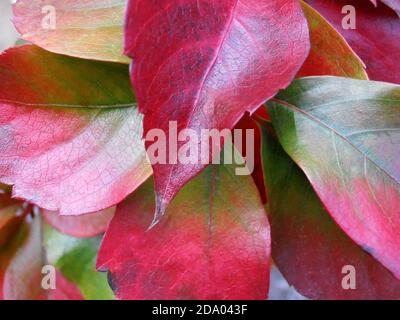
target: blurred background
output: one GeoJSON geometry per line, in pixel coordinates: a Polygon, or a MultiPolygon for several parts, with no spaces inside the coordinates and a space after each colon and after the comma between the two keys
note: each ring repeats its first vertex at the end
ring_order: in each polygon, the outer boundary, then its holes
{"type": "MultiPolygon", "coordinates": [[[[12,18],[11,2],[16,2],[12,0],[0,0],[0,53],[6,49],[14,45],[18,38],[18,34],[13,25],[11,20],[12,18]]],[[[288,284],[276,268],[273,268],[271,275],[270,299],[275,300],[299,300],[304,298],[293,289],[288,284]]]]}

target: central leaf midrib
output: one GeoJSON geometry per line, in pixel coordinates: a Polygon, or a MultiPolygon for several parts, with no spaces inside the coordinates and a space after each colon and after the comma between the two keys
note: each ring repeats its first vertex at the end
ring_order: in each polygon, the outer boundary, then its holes
{"type": "MultiPolygon", "coordinates": [[[[191,123],[193,116],[195,112],[199,108],[198,103],[201,93],[203,90],[204,86],[208,79],[210,75],[212,70],[216,63],[220,54],[225,41],[231,29],[233,21],[234,21],[235,13],[239,0],[236,0],[235,5],[231,12],[231,16],[227,24],[224,35],[221,38],[221,40],[217,49],[214,57],[210,64],[205,73],[202,81],[197,92],[196,97],[193,102],[192,110],[187,119],[186,127],[188,128],[191,123]]],[[[171,168],[167,183],[162,198],[164,199],[167,193],[170,182],[176,165],[172,165],[174,166],[171,168]]]]}

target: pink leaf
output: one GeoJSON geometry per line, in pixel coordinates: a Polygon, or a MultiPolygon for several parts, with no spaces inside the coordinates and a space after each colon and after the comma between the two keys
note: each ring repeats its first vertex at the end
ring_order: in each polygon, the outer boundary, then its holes
{"type": "Polygon", "coordinates": [[[27,199],[43,208],[65,214],[79,214],[95,212],[115,205],[138,187],[151,173],[151,167],[147,162],[142,137],[142,118],[135,107],[130,85],[127,66],[118,64],[89,61],[53,54],[33,46],[28,45],[11,49],[0,55],[0,157],[0,181],[13,186],[13,197],[27,199]]]}
{"type": "Polygon", "coordinates": [[[93,237],[105,232],[107,228],[109,223],[114,215],[115,211],[115,207],[113,207],[99,212],[77,216],[62,216],[55,212],[50,211],[46,210],[42,210],[42,214],[48,223],[54,228],[64,234],[70,235],[70,236],[82,238],[93,237]]]}

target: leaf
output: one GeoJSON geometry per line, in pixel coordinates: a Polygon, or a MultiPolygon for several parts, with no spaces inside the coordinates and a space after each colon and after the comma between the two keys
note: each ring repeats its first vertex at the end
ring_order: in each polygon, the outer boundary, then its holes
{"type": "Polygon", "coordinates": [[[335,29],[330,23],[315,10],[301,0],[302,7],[305,15],[308,21],[310,32],[311,49],[308,57],[297,75],[299,77],[325,75],[340,76],[361,79],[368,79],[364,64],[342,36],[335,29]]]}
{"type": "MultiPolygon", "coordinates": [[[[186,143],[181,141],[169,143],[168,139],[175,140],[169,133],[169,126],[172,121],[176,121],[178,132],[184,129],[192,129],[200,136],[200,129],[232,129],[246,111],[253,112],[280,89],[288,86],[307,56],[309,48],[309,41],[307,24],[297,0],[243,0],[207,1],[203,0],[139,1],[132,1],[128,2],[125,32],[125,53],[133,58],[131,76],[138,99],[139,110],[144,114],[144,126],[145,136],[153,129],[159,129],[167,135],[167,150],[179,149],[186,143]]],[[[167,159],[167,164],[153,163],[157,202],[156,221],[164,212],[169,202],[186,183],[204,169],[205,165],[199,162],[191,165],[177,164],[173,156],[167,159]]],[[[147,149],[154,143],[147,141],[147,149]]],[[[219,155],[219,152],[206,155],[219,155]]]]}
{"type": "Polygon", "coordinates": [[[80,292],[74,285],[64,278],[62,274],[58,272],[56,274],[56,289],[45,290],[42,286],[42,277],[43,279],[42,269],[46,262],[43,250],[41,238],[42,231],[40,217],[37,215],[31,223],[25,223],[21,231],[20,237],[24,238],[16,240],[21,243],[7,267],[4,276],[3,291],[5,300],[43,300],[47,299],[52,300],[78,300],[82,299],[80,292]]]}
{"type": "Polygon", "coordinates": [[[201,174],[184,187],[168,208],[166,216],[155,227],[148,229],[153,217],[154,207],[152,182],[148,181],[124,202],[117,207],[117,212],[108,229],[99,252],[97,266],[100,271],[108,270],[110,283],[118,299],[263,299],[267,298],[269,282],[269,268],[270,238],[268,220],[251,176],[236,176],[234,166],[211,165],[201,174]]]}
{"type": "MultiPolygon", "coordinates": [[[[248,156],[249,157],[253,157],[252,161],[254,166],[254,168],[251,174],[260,194],[262,202],[265,203],[267,202],[263,172],[262,162],[261,155],[261,133],[260,128],[257,124],[251,117],[247,112],[240,121],[236,125],[234,129],[242,130],[241,141],[234,141],[235,145],[237,146],[237,150],[241,150],[242,155],[246,160],[248,156]],[[254,136],[254,145],[247,145],[247,136],[246,131],[250,129],[254,136]],[[248,150],[252,152],[253,154],[246,155],[248,150]],[[239,145],[236,143],[240,143],[239,145]]],[[[259,108],[265,110],[265,107],[259,108]]]]}
{"type": "Polygon", "coordinates": [[[337,223],[354,241],[371,254],[399,278],[400,274],[400,258],[398,254],[400,247],[400,190],[399,186],[400,172],[400,87],[392,84],[332,77],[311,77],[294,81],[290,88],[278,95],[277,100],[270,105],[269,112],[281,143],[285,150],[304,171],[324,205],[337,223]]]}
{"type": "Polygon", "coordinates": [[[123,25],[123,18],[126,0],[92,0],[88,1],[74,0],[48,0],[44,2],[40,0],[19,0],[13,5],[14,17],[14,24],[23,39],[31,42],[47,50],[57,53],[78,57],[97,60],[128,63],[129,59],[122,54],[123,25]]]}
{"type": "MultiPolygon", "coordinates": [[[[0,300],[17,298],[21,286],[25,288],[29,287],[28,279],[22,279],[23,274],[16,275],[18,269],[17,269],[21,262],[18,264],[13,262],[14,257],[18,252],[18,250],[22,250],[28,241],[28,237],[30,233],[29,225],[26,223],[22,223],[21,226],[13,239],[7,243],[7,245],[0,249],[0,300]],[[13,270],[9,271],[8,269],[12,263],[14,263],[13,270]],[[14,280],[14,276],[16,281],[13,285],[9,282],[14,280]]],[[[31,296],[25,296],[26,299],[33,297],[33,299],[40,298],[40,283],[37,277],[39,277],[34,268],[32,268],[31,273],[33,280],[36,276],[39,286],[35,286],[34,290],[28,290],[26,294],[31,296]]],[[[19,272],[23,269],[19,268],[19,272]]]]}
{"type": "Polygon", "coordinates": [[[20,243],[23,236],[20,234],[24,234],[23,222],[27,212],[26,204],[13,199],[11,199],[9,189],[5,185],[0,185],[0,300],[4,299],[3,291],[4,275],[8,266],[20,243]]]}
{"type": "Polygon", "coordinates": [[[400,33],[400,19],[394,12],[385,6],[379,6],[376,9],[369,1],[363,0],[306,0],[309,4],[326,18],[347,41],[352,48],[360,57],[366,65],[369,79],[396,83],[400,83],[400,66],[398,62],[400,59],[400,42],[397,37],[400,33]],[[353,6],[356,12],[355,21],[356,22],[355,29],[344,29],[342,25],[342,21],[347,22],[346,13],[342,14],[342,8],[349,5],[353,6]]]}
{"type": "Polygon", "coordinates": [[[271,223],[272,237],[272,251],[274,261],[289,283],[297,289],[301,294],[313,299],[400,299],[400,282],[386,269],[354,243],[332,220],[302,171],[296,165],[283,150],[272,134],[265,127],[263,136],[264,164],[269,198],[269,216],[271,223]],[[345,290],[341,284],[348,284],[346,279],[347,271],[346,266],[354,267],[355,274],[355,289],[345,290]]]}
{"type": "MultiPolygon", "coordinates": [[[[310,31],[311,49],[308,57],[296,77],[324,75],[328,75],[348,77],[359,79],[368,79],[363,62],[358,57],[340,34],[315,10],[304,2],[301,1],[302,8],[307,19],[310,31]]],[[[266,199],[264,180],[261,160],[259,140],[261,140],[259,129],[256,123],[253,119],[258,119],[260,122],[271,121],[267,109],[261,106],[254,114],[252,119],[244,117],[238,125],[250,127],[257,127],[256,134],[256,144],[255,148],[256,154],[256,164],[255,169],[252,175],[259,189],[263,199],[266,199]]]]}
{"type": "Polygon", "coordinates": [[[21,226],[16,237],[12,240],[11,245],[0,252],[0,293],[4,289],[4,299],[11,300],[80,300],[84,298],[89,299],[112,299],[113,295],[105,276],[95,271],[95,261],[98,247],[100,243],[100,238],[78,239],[61,234],[43,222],[40,216],[36,215],[32,221],[26,220],[21,226]],[[56,272],[55,289],[44,289],[42,285],[44,278],[48,273],[43,271],[44,266],[53,266],[56,272]],[[4,284],[1,280],[2,270],[4,274],[4,284]]]}
{"type": "Polygon", "coordinates": [[[57,283],[57,287],[55,290],[51,290],[48,294],[49,295],[48,300],[80,300],[84,299],[79,289],[74,284],[70,282],[58,271],[56,274],[57,283]]]}
{"type": "Polygon", "coordinates": [[[15,200],[10,199],[9,194],[5,193],[4,194],[0,193],[0,249],[3,248],[17,231],[21,222],[21,220],[18,214],[21,208],[21,203],[15,200]]]}
{"type": "Polygon", "coordinates": [[[14,238],[8,239],[7,245],[0,248],[0,300],[4,300],[4,277],[7,269],[11,262],[13,257],[18,249],[26,238],[28,230],[26,224],[23,223],[16,233],[14,238]]]}
{"type": "Polygon", "coordinates": [[[43,208],[65,214],[80,214],[94,212],[113,206],[137,188],[151,173],[142,140],[142,118],[134,105],[134,99],[131,92],[127,67],[123,65],[77,59],[53,54],[33,46],[28,45],[11,49],[0,56],[0,182],[14,186],[13,191],[14,197],[28,200],[43,208]]]}
{"type": "MultiPolygon", "coordinates": [[[[398,0],[380,0],[381,2],[385,4],[391,8],[395,11],[396,11],[400,18],[400,1],[398,0]]],[[[377,0],[371,0],[371,1],[375,6],[379,5],[377,3],[377,0]]]]}
{"type": "Polygon", "coordinates": [[[101,234],[105,232],[109,223],[114,215],[115,211],[115,207],[113,207],[99,212],[78,216],[61,216],[56,212],[49,211],[45,210],[42,211],[42,215],[51,226],[62,233],[69,235],[74,237],[81,238],[93,237],[101,234]]]}
{"type": "Polygon", "coordinates": [[[101,273],[97,272],[95,266],[97,254],[101,238],[97,237],[82,239],[75,238],[67,235],[62,234],[48,225],[44,225],[44,239],[43,243],[46,251],[48,262],[54,265],[64,276],[69,281],[77,285],[82,293],[85,299],[90,300],[108,300],[115,298],[108,284],[106,275],[101,273]]]}

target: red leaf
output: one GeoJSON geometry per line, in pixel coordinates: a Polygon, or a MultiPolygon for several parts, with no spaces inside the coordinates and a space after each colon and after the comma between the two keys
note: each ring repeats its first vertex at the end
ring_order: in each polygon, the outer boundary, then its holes
{"type": "MultiPolygon", "coordinates": [[[[217,1],[199,0],[157,0],[145,1],[131,0],[128,4],[125,34],[125,52],[134,59],[131,70],[131,75],[138,99],[139,108],[144,115],[144,123],[145,135],[153,128],[162,129],[168,136],[169,121],[177,121],[178,132],[185,128],[193,129],[198,135],[201,129],[232,129],[246,111],[253,112],[280,89],[286,87],[295,75],[306,58],[309,48],[309,41],[307,24],[298,2],[294,0],[221,0],[217,1]]],[[[162,215],[167,205],[185,183],[206,167],[200,163],[193,165],[173,164],[174,159],[170,158],[167,164],[153,164],[157,201],[156,217],[162,215]]],[[[185,143],[178,142],[178,149],[185,143]]],[[[167,150],[172,147],[168,142],[167,150]]],[[[147,147],[152,144],[148,140],[147,147]]]]}
{"type": "Polygon", "coordinates": [[[78,287],[73,283],[68,280],[63,276],[61,272],[57,271],[56,273],[57,285],[56,289],[54,290],[49,291],[48,296],[48,300],[83,300],[84,298],[78,287]]]}
{"type": "Polygon", "coordinates": [[[400,83],[400,43],[399,39],[400,29],[400,19],[392,10],[385,6],[381,5],[376,8],[368,1],[364,0],[305,0],[310,4],[324,16],[342,35],[347,41],[355,52],[359,55],[366,65],[368,74],[371,79],[396,83],[400,83]],[[347,30],[342,27],[342,21],[346,14],[342,14],[342,8],[347,5],[351,5],[355,7],[356,11],[356,28],[347,30]]]}
{"type": "MultiPolygon", "coordinates": [[[[235,129],[243,130],[241,145],[241,149],[243,157],[246,158],[247,156],[247,141],[245,131],[248,130],[253,130],[254,136],[253,155],[248,156],[254,156],[254,169],[252,172],[252,176],[260,194],[262,202],[265,203],[267,202],[264,179],[261,155],[261,133],[260,128],[254,120],[250,116],[247,112],[242,119],[238,123],[235,127],[235,129]]],[[[266,110],[262,107],[258,109],[266,110]]]]}
{"type": "Polygon", "coordinates": [[[105,232],[109,223],[114,215],[115,207],[111,207],[113,208],[106,209],[100,212],[89,214],[77,216],[62,216],[55,212],[50,211],[46,210],[42,210],[42,214],[50,225],[62,233],[75,237],[82,238],[93,237],[105,232]]]}
{"type": "Polygon", "coordinates": [[[154,213],[154,196],[152,184],[150,180],[124,202],[117,207],[117,212],[108,229],[99,252],[97,266],[101,271],[109,270],[110,283],[119,299],[266,299],[268,294],[270,241],[269,228],[265,212],[251,177],[247,176],[236,176],[232,167],[212,165],[183,188],[168,208],[166,216],[154,228],[147,230],[154,213]]]}
{"type": "Polygon", "coordinates": [[[386,269],[371,256],[365,252],[350,239],[333,221],[312,188],[305,175],[288,156],[269,132],[265,129],[263,142],[265,171],[268,188],[271,228],[273,236],[272,246],[273,258],[278,267],[290,284],[296,288],[301,294],[313,299],[400,299],[400,282],[386,269]],[[355,289],[344,289],[342,283],[348,285],[346,266],[355,267],[355,289]]]}
{"type": "MultiPolygon", "coordinates": [[[[383,3],[390,7],[397,12],[397,13],[400,17],[400,1],[398,0],[379,0],[383,3]]],[[[376,6],[377,6],[377,0],[369,0],[376,6]]]]}
{"type": "Polygon", "coordinates": [[[0,130],[0,181],[13,186],[13,197],[26,199],[48,210],[59,211],[63,214],[79,214],[98,211],[112,206],[121,201],[141,184],[151,173],[142,140],[142,118],[135,109],[127,66],[118,64],[89,61],[53,54],[33,46],[28,45],[11,49],[0,55],[0,130]]]}

